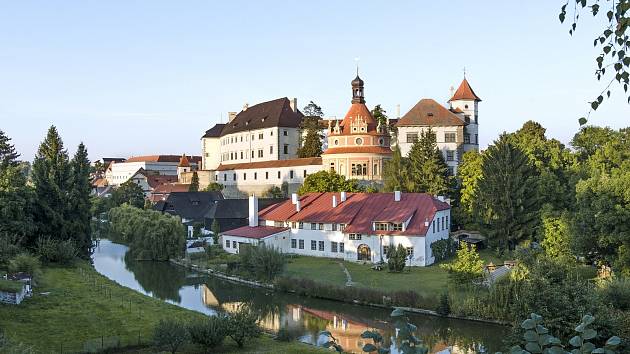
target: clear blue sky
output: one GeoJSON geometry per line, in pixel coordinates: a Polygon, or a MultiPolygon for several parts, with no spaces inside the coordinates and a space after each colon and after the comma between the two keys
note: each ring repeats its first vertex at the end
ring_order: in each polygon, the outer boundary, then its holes
{"type": "MultiPolygon", "coordinates": [[[[370,107],[379,103],[393,116],[399,103],[403,114],[421,98],[429,97],[445,103],[451,86],[458,86],[464,66],[473,89],[483,100],[480,106],[480,141],[484,147],[504,131],[514,131],[530,118],[543,123],[549,135],[566,143],[578,128],[577,119],[588,111],[587,101],[598,94],[603,86],[593,78],[595,51],[591,42],[600,29],[590,15],[584,14],[576,36],[570,38],[567,25],[559,24],[557,14],[563,1],[353,1],[7,1],[0,4],[0,128],[10,135],[23,158],[31,160],[48,127],[55,123],[71,153],[81,140],[86,143],[92,158],[163,153],[200,153],[199,137],[229,111],[239,111],[245,102],[252,104],[279,97],[297,97],[300,108],[312,99],[321,106],[327,116],[343,117],[348,109],[356,56],[360,58],[361,77],[366,81],[366,100],[370,107]]],[[[620,89],[591,118],[591,123],[619,128],[630,125],[630,110],[620,89]]]]}

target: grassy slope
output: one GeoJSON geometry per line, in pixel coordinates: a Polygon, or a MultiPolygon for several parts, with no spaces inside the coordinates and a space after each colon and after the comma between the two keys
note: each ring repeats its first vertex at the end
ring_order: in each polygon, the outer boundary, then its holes
{"type": "MultiPolygon", "coordinates": [[[[13,342],[19,342],[32,346],[40,352],[47,352],[60,349],[63,343],[64,350],[82,350],[84,341],[105,337],[120,336],[123,343],[137,342],[139,333],[143,343],[150,341],[153,326],[162,318],[178,318],[188,320],[204,316],[199,313],[181,308],[141,294],[117,284],[98,274],[88,264],[81,264],[76,268],[48,268],[44,270],[40,284],[35,290],[36,294],[49,291],[50,295],[37,295],[18,306],[0,305],[0,325],[7,333],[13,342]],[[93,286],[93,279],[97,280],[98,287],[93,286]],[[108,291],[100,290],[103,284],[108,291]],[[121,298],[124,302],[124,307],[121,306],[121,298]],[[111,290],[112,299],[108,296],[111,290]]],[[[290,352],[295,348],[296,352],[313,353],[320,351],[316,348],[312,348],[298,343],[284,344],[266,338],[253,343],[251,347],[256,347],[260,341],[261,348],[269,348],[269,351],[290,352]]],[[[226,339],[226,350],[232,351],[231,341],[226,339]]]]}

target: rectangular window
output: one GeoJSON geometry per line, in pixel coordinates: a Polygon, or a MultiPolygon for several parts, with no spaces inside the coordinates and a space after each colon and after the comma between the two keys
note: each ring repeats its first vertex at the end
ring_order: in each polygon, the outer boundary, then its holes
{"type": "Polygon", "coordinates": [[[304,227],[304,223],[303,222],[299,222],[299,229],[303,229],[304,227]]]}
{"type": "Polygon", "coordinates": [[[277,178],[280,179],[281,177],[281,173],[279,170],[277,173],[277,178]]]}
{"type": "Polygon", "coordinates": [[[317,229],[317,225],[318,224],[314,223],[309,224],[311,225],[311,230],[315,230],[317,229]]]}
{"type": "Polygon", "coordinates": [[[254,150],[251,150],[251,158],[254,158],[254,150]]]}
{"type": "Polygon", "coordinates": [[[288,134],[287,130],[284,130],[283,133],[284,136],[288,136],[288,134]]]}
{"type": "Polygon", "coordinates": [[[299,241],[299,249],[304,249],[304,241],[305,240],[301,239],[299,241]]]}
{"type": "Polygon", "coordinates": [[[445,230],[445,217],[440,218],[442,219],[442,230],[445,230]]]}
{"type": "Polygon", "coordinates": [[[283,152],[284,154],[288,154],[289,152],[288,153],[289,145],[287,144],[285,144],[283,148],[283,152]]]}
{"type": "Polygon", "coordinates": [[[465,134],[464,135],[464,143],[466,144],[470,144],[470,135],[471,134],[467,133],[465,134]]]}
{"type": "Polygon", "coordinates": [[[324,241],[318,241],[318,245],[319,247],[318,246],[319,251],[324,251],[324,241]]]}
{"type": "Polygon", "coordinates": [[[295,239],[291,239],[291,248],[295,249],[296,247],[297,249],[297,240],[295,239]]]}
{"type": "Polygon", "coordinates": [[[273,155],[273,145],[270,145],[270,152],[269,150],[270,155],[273,155]]]}
{"type": "Polygon", "coordinates": [[[402,231],[403,225],[402,223],[392,223],[391,226],[391,230],[394,231],[402,231]]]}
{"type": "Polygon", "coordinates": [[[345,224],[340,224],[339,226],[339,230],[342,231],[344,231],[346,226],[345,224]]]}
{"type": "Polygon", "coordinates": [[[449,220],[449,216],[446,216],[446,229],[448,230],[450,227],[449,220]]]}
{"type": "Polygon", "coordinates": [[[386,223],[382,223],[378,222],[380,223],[375,223],[375,230],[378,231],[387,231],[388,229],[388,224],[386,223]]]}
{"type": "Polygon", "coordinates": [[[284,227],[284,222],[282,221],[274,221],[274,226],[277,227],[284,227]]]}
{"type": "Polygon", "coordinates": [[[338,243],[336,242],[331,242],[331,252],[336,253],[338,252],[338,243]]]}
{"type": "Polygon", "coordinates": [[[454,132],[446,132],[445,135],[445,140],[443,140],[447,143],[452,143],[456,142],[456,133],[454,132]]]}
{"type": "Polygon", "coordinates": [[[265,179],[269,179],[269,172],[265,172],[265,179]]]}
{"type": "Polygon", "coordinates": [[[294,177],[294,172],[292,169],[290,172],[290,179],[293,179],[294,177]]]}
{"type": "Polygon", "coordinates": [[[246,180],[247,178],[247,174],[245,173],[243,173],[243,180],[246,180]]]}
{"type": "Polygon", "coordinates": [[[406,249],[407,255],[408,257],[412,257],[413,255],[413,247],[407,247],[406,249]]]}
{"type": "Polygon", "coordinates": [[[315,240],[311,240],[311,250],[315,251],[316,249],[317,251],[317,242],[315,240]]]}
{"type": "Polygon", "coordinates": [[[478,144],[478,134],[475,134],[475,144],[478,144]]]}
{"type": "Polygon", "coordinates": [[[361,163],[353,164],[355,163],[351,164],[351,174],[354,176],[363,176],[367,175],[367,164],[365,163],[359,164],[361,163]]]}
{"type": "Polygon", "coordinates": [[[254,172],[254,180],[257,180],[257,172],[254,172]]]}
{"type": "Polygon", "coordinates": [[[407,133],[406,136],[406,142],[409,143],[416,143],[414,142],[418,141],[418,134],[416,133],[407,133]]]}
{"type": "Polygon", "coordinates": [[[258,139],[261,140],[265,139],[264,138],[264,137],[263,133],[259,133],[258,135],[258,139]]]}
{"type": "Polygon", "coordinates": [[[360,240],[362,239],[362,235],[360,234],[356,234],[352,233],[350,234],[349,235],[349,239],[352,240],[360,240]]]}
{"type": "Polygon", "coordinates": [[[440,232],[440,220],[438,217],[436,221],[437,227],[437,232],[440,232]]]}
{"type": "Polygon", "coordinates": [[[236,173],[233,173],[233,179],[235,182],[237,177],[236,173]]]}
{"type": "Polygon", "coordinates": [[[337,231],[337,224],[333,223],[332,225],[331,223],[331,227],[332,231],[337,231]]]}
{"type": "Polygon", "coordinates": [[[237,242],[236,241],[232,241],[232,244],[233,248],[237,248],[237,242]]]}
{"type": "Polygon", "coordinates": [[[228,240],[225,241],[226,247],[226,248],[230,248],[230,241],[228,240]]]}
{"type": "Polygon", "coordinates": [[[224,174],[223,177],[224,177],[224,181],[227,181],[227,174],[224,174]]]}
{"type": "Polygon", "coordinates": [[[240,153],[240,159],[243,159],[244,158],[244,154],[242,150],[240,153]]]}
{"type": "Polygon", "coordinates": [[[263,149],[259,149],[258,152],[258,157],[261,158],[263,157],[263,149]]]}
{"type": "Polygon", "coordinates": [[[303,170],[303,177],[306,178],[307,176],[307,170],[303,170]]]}
{"type": "Polygon", "coordinates": [[[383,245],[383,256],[386,258],[389,251],[390,246],[385,245],[384,247],[383,245]]]}
{"type": "Polygon", "coordinates": [[[291,222],[291,227],[292,229],[296,229],[297,225],[297,223],[295,222],[291,222]]]}
{"type": "Polygon", "coordinates": [[[318,226],[318,230],[324,230],[324,223],[319,223],[318,226]]]}
{"type": "Polygon", "coordinates": [[[447,159],[445,160],[450,161],[454,161],[454,159],[455,151],[451,150],[448,150],[446,151],[447,159]]]}
{"type": "Polygon", "coordinates": [[[344,244],[345,243],[341,242],[339,244],[339,252],[343,253],[344,251],[344,244]]]}

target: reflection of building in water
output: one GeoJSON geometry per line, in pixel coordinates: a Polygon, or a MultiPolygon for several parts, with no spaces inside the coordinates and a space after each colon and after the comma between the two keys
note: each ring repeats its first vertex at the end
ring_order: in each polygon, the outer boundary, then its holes
{"type": "Polygon", "coordinates": [[[204,305],[212,307],[218,307],[219,303],[217,299],[210,289],[204,284],[202,284],[201,287],[201,291],[202,301],[204,305]]]}

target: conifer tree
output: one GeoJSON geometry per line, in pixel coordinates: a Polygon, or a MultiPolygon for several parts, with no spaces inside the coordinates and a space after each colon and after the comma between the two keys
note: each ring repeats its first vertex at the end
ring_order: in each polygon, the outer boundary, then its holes
{"type": "Polygon", "coordinates": [[[70,232],[71,236],[75,241],[79,254],[85,257],[89,256],[92,243],[91,238],[91,228],[90,224],[91,216],[90,209],[91,205],[90,198],[91,189],[90,180],[90,163],[87,150],[84,144],[80,143],[74,156],[71,162],[72,170],[72,177],[69,204],[70,212],[68,216],[68,221],[71,228],[70,232]]]}
{"type": "Polygon", "coordinates": [[[407,192],[408,183],[409,183],[407,171],[407,160],[401,156],[400,146],[396,145],[393,151],[392,159],[385,162],[383,174],[384,176],[384,191],[388,192],[399,191],[407,192]]]}
{"type": "Polygon", "coordinates": [[[478,211],[482,224],[482,230],[492,244],[502,252],[507,248],[511,250],[515,248],[516,243],[534,235],[539,225],[537,186],[537,177],[535,168],[531,165],[526,155],[509,141],[509,137],[504,134],[496,142],[485,151],[483,159],[482,176],[478,185],[479,206],[478,211]]]}
{"type": "Polygon", "coordinates": [[[437,146],[435,134],[429,129],[421,132],[419,139],[413,144],[408,155],[409,166],[409,182],[408,186],[409,192],[423,192],[435,195],[446,195],[449,191],[452,177],[448,173],[448,169],[443,157],[437,146]]]}
{"type": "Polygon", "coordinates": [[[198,175],[196,171],[193,171],[193,172],[190,185],[189,188],[189,192],[195,192],[199,190],[199,179],[198,175]]]}
{"type": "Polygon", "coordinates": [[[29,244],[34,245],[38,236],[45,236],[60,240],[67,240],[70,236],[67,219],[70,184],[72,179],[71,167],[68,154],[55,126],[51,126],[44,141],[40,145],[33,164],[32,179],[35,189],[35,198],[34,219],[37,231],[29,240],[29,244]]]}
{"type": "Polygon", "coordinates": [[[26,179],[17,160],[19,156],[14,147],[10,142],[11,140],[4,132],[0,130],[0,237],[16,237],[20,239],[33,231],[32,214],[32,204],[33,198],[31,188],[26,185],[26,179]]]}
{"type": "Polygon", "coordinates": [[[321,156],[322,152],[322,136],[320,131],[319,122],[323,116],[323,112],[320,106],[311,101],[308,105],[304,107],[304,112],[305,116],[302,121],[301,126],[302,132],[306,132],[305,136],[300,138],[300,146],[298,149],[298,155],[300,158],[315,157],[321,156]]]}

